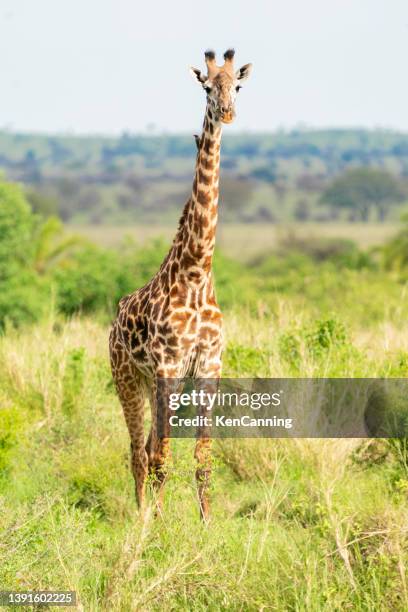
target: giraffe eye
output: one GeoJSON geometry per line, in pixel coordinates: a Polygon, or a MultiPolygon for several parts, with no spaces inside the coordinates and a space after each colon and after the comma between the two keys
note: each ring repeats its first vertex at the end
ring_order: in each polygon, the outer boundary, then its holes
{"type": "Polygon", "coordinates": [[[235,88],[237,93],[238,91],[239,93],[239,91],[242,87],[239,85],[235,88]]]}
{"type": "Polygon", "coordinates": [[[208,95],[211,91],[211,87],[205,86],[207,87],[204,87],[205,90],[208,95]]]}

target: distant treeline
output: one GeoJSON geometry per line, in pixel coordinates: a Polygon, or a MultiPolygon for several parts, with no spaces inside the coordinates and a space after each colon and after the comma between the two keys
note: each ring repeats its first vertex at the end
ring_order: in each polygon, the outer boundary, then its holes
{"type": "MultiPolygon", "coordinates": [[[[226,130],[223,143],[221,199],[223,207],[224,220],[250,222],[273,222],[294,219],[301,221],[326,221],[339,218],[349,221],[397,218],[407,198],[408,168],[408,134],[381,130],[296,130],[285,132],[229,135],[226,130]],[[332,184],[351,170],[358,170],[363,177],[362,169],[380,171],[383,175],[366,174],[365,179],[370,185],[355,189],[353,197],[333,197],[332,184]],[[387,194],[381,186],[380,203],[370,186],[373,182],[378,187],[383,179],[388,182],[387,194]],[[362,192],[366,201],[361,203],[359,199],[362,192]]],[[[90,136],[27,134],[4,131],[0,133],[0,166],[7,178],[25,183],[32,207],[46,214],[57,214],[67,221],[79,223],[175,222],[191,188],[196,151],[193,135],[140,135],[124,133],[119,138],[90,136]]]]}

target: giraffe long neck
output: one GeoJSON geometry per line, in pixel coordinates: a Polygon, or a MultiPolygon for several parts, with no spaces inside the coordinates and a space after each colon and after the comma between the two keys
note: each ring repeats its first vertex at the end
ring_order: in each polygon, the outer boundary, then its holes
{"type": "Polygon", "coordinates": [[[190,281],[199,283],[203,277],[210,274],[215,243],[215,237],[218,214],[218,194],[221,133],[221,124],[214,120],[211,111],[207,106],[202,133],[199,143],[192,193],[185,207],[180,225],[179,236],[181,252],[180,257],[180,272],[184,273],[190,281]]]}

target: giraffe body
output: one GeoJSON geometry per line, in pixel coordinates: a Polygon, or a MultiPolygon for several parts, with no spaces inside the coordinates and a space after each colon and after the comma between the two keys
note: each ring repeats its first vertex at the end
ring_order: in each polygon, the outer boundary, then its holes
{"type": "MultiPolygon", "coordinates": [[[[222,68],[216,67],[214,53],[206,52],[208,76],[204,76],[198,69],[192,69],[193,74],[207,92],[207,104],[202,136],[197,139],[197,159],[192,193],[184,208],[177,233],[169,252],[158,271],[148,284],[120,300],[116,319],[113,324],[110,336],[110,352],[112,373],[131,438],[131,462],[138,504],[143,505],[146,478],[149,472],[155,475],[155,485],[159,492],[158,503],[160,507],[169,453],[168,398],[180,378],[191,377],[216,381],[221,375],[222,331],[222,315],[216,299],[211,268],[218,213],[218,191],[221,135],[221,122],[230,123],[234,116],[234,102],[239,80],[247,78],[251,65],[244,66],[235,75],[232,68],[233,52],[229,51],[224,55],[225,63],[222,68]],[[144,438],[144,408],[146,397],[151,401],[152,425],[146,445],[144,438]]],[[[196,474],[201,515],[206,520],[209,513],[208,489],[210,472],[210,439],[202,434],[196,442],[195,457],[198,463],[196,474]]]]}

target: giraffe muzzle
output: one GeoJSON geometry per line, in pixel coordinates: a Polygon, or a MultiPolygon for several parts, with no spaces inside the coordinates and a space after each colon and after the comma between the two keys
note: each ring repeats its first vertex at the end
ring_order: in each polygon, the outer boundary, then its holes
{"type": "Polygon", "coordinates": [[[228,111],[221,114],[221,119],[222,123],[227,124],[233,123],[232,122],[234,118],[234,113],[231,109],[231,111],[228,111]]]}

